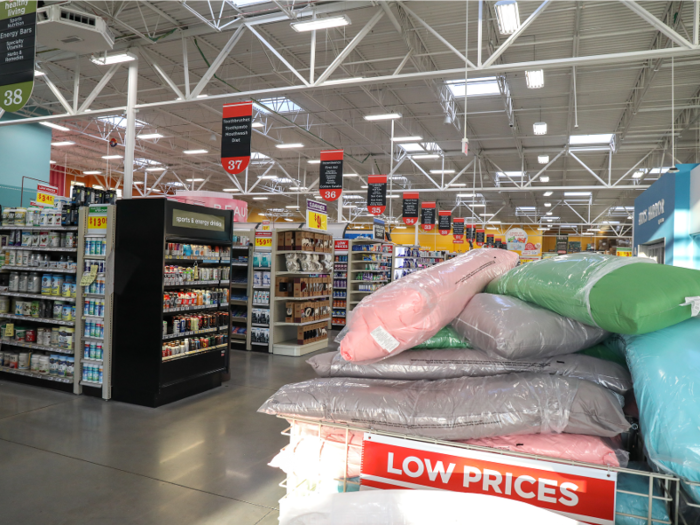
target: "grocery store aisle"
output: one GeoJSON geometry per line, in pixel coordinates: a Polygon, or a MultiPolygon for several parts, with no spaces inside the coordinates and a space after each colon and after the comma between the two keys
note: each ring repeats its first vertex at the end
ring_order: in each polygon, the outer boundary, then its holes
{"type": "Polygon", "coordinates": [[[278,486],[284,476],[279,470],[268,467],[267,463],[287,440],[279,434],[286,426],[284,421],[256,413],[257,408],[281,385],[307,379],[315,375],[304,359],[245,352],[231,352],[231,380],[218,389],[156,409],[152,409],[47,390],[0,380],[0,525],[105,524],[182,525],[272,525],[277,523],[277,507],[284,490],[278,486]]]}

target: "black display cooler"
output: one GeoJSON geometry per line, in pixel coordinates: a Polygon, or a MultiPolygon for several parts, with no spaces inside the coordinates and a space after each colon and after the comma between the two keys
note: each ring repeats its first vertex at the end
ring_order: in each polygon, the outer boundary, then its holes
{"type": "MultiPolygon", "coordinates": [[[[163,323],[172,313],[164,311],[163,302],[165,287],[165,265],[182,263],[165,258],[166,243],[199,244],[226,247],[231,247],[233,220],[233,211],[209,208],[157,198],[151,199],[119,200],[117,205],[113,331],[113,400],[155,407],[220,386],[223,377],[228,371],[230,341],[224,346],[166,361],[161,353],[164,341],[163,323]]],[[[203,288],[209,285],[185,285],[180,288],[203,288]]],[[[210,286],[228,288],[228,282],[222,281],[217,285],[210,286]]],[[[189,337],[185,334],[169,340],[189,337]]],[[[228,323],[225,333],[230,333],[228,323]]]]}

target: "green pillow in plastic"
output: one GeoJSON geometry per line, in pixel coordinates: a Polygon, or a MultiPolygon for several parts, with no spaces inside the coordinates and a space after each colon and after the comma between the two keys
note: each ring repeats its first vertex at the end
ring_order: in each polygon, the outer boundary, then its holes
{"type": "Polygon", "coordinates": [[[617,363],[627,368],[626,358],[619,352],[603,344],[598,344],[594,346],[576,353],[582,354],[617,363]]]}
{"type": "Polygon", "coordinates": [[[472,348],[471,344],[465,339],[460,336],[452,327],[448,325],[440,330],[438,333],[426,341],[412,348],[415,349],[436,349],[459,348],[472,348]]]}
{"type": "Polygon", "coordinates": [[[546,308],[569,318],[616,333],[627,334],[641,334],[656,331],[679,323],[691,317],[691,305],[681,305],[686,302],[686,297],[700,296],[700,271],[678,267],[657,264],[652,260],[644,258],[630,258],[587,253],[578,253],[538,261],[514,268],[489,284],[486,291],[490,293],[510,295],[546,308]]]}

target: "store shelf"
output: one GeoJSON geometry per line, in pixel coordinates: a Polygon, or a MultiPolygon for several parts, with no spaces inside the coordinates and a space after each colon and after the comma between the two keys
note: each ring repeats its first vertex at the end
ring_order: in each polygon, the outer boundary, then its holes
{"type": "Polygon", "coordinates": [[[34,372],[29,370],[23,370],[0,366],[0,371],[27,377],[29,377],[69,384],[73,383],[73,377],[63,377],[44,374],[38,372],[34,372]]]}
{"type": "Polygon", "coordinates": [[[231,305],[246,305],[249,303],[245,300],[231,299],[230,302],[231,305]]]}
{"type": "Polygon", "coordinates": [[[104,383],[88,381],[84,380],[80,380],[80,385],[93,387],[102,388],[103,384],[104,383]]]}
{"type": "Polygon", "coordinates": [[[252,342],[251,341],[251,345],[266,346],[266,347],[269,346],[269,343],[252,342]]]}
{"type": "Polygon", "coordinates": [[[275,297],[276,302],[277,301],[296,300],[307,300],[311,299],[328,298],[331,296],[329,295],[319,295],[321,296],[317,296],[295,297],[275,297]]]}
{"type": "Polygon", "coordinates": [[[72,270],[52,268],[39,267],[23,266],[2,266],[1,270],[20,271],[30,271],[37,272],[54,273],[75,274],[77,270],[72,270]]]}
{"type": "Polygon", "coordinates": [[[162,357],[163,362],[171,361],[209,352],[228,347],[228,343],[218,345],[194,350],[180,354],[162,357]]]}
{"type": "Polygon", "coordinates": [[[0,230],[16,230],[39,231],[77,231],[79,227],[75,226],[0,226],[0,230]]]}
{"type": "Polygon", "coordinates": [[[90,319],[98,319],[103,320],[104,318],[104,316],[89,315],[84,315],[80,318],[83,320],[90,319]]]}
{"type": "Polygon", "coordinates": [[[229,264],[230,259],[223,260],[218,258],[196,257],[179,256],[181,257],[166,256],[164,260],[167,262],[197,262],[211,264],[229,264]]]}
{"type": "Polygon", "coordinates": [[[212,280],[210,281],[189,281],[182,284],[164,284],[164,288],[185,288],[201,286],[224,286],[220,280],[212,280]]]}
{"type": "Polygon", "coordinates": [[[60,296],[47,295],[39,294],[35,294],[19,292],[0,292],[0,295],[25,298],[38,299],[58,300],[68,302],[75,302],[76,299],[71,297],[71,298],[60,296]]]}
{"type": "Polygon", "coordinates": [[[253,289],[257,289],[268,290],[272,287],[268,286],[253,286],[253,289]]]}
{"type": "Polygon", "coordinates": [[[7,250],[22,250],[33,251],[56,252],[66,252],[73,253],[77,252],[77,248],[55,247],[39,247],[17,246],[3,246],[2,249],[7,250]]]}
{"type": "Polygon", "coordinates": [[[231,263],[231,266],[238,267],[247,267],[248,265],[248,263],[238,262],[235,262],[231,263]]]}
{"type": "Polygon", "coordinates": [[[367,284],[384,283],[389,282],[389,280],[352,280],[351,283],[363,283],[367,284]]]}
{"type": "Polygon", "coordinates": [[[176,334],[171,334],[163,335],[162,340],[164,341],[177,339],[182,338],[214,333],[217,332],[228,329],[228,327],[222,327],[218,328],[210,328],[197,331],[193,331],[183,332],[176,334]]]}
{"type": "Polygon", "coordinates": [[[347,287],[333,287],[333,290],[343,290],[347,289],[347,287]]]}
{"type": "Polygon", "coordinates": [[[247,322],[247,317],[231,316],[230,319],[235,322],[247,322]]]}
{"type": "Polygon", "coordinates": [[[252,323],[251,322],[251,326],[254,327],[258,327],[267,328],[271,325],[268,324],[252,323]]]}
{"type": "Polygon", "coordinates": [[[322,318],[324,319],[320,319],[306,322],[302,323],[288,322],[278,322],[274,323],[274,326],[304,326],[309,325],[320,322],[327,321],[331,320],[331,318],[322,318]]]}
{"type": "Polygon", "coordinates": [[[284,341],[280,343],[276,343],[272,346],[275,354],[293,356],[300,356],[328,347],[328,338],[315,342],[302,345],[297,344],[295,340],[284,341]]]}
{"type": "Polygon", "coordinates": [[[316,271],[310,272],[306,271],[283,271],[281,272],[276,272],[277,277],[278,276],[291,275],[328,275],[333,271],[316,271]]]}
{"type": "Polygon", "coordinates": [[[234,249],[243,249],[247,250],[251,245],[232,245],[231,248],[234,249]]]}
{"type": "Polygon", "coordinates": [[[246,334],[236,333],[231,333],[230,336],[232,339],[245,340],[247,336],[246,334]]]}
{"type": "Polygon", "coordinates": [[[106,234],[87,234],[83,236],[84,239],[95,238],[105,238],[106,236],[106,234]]]}
{"type": "Polygon", "coordinates": [[[80,360],[82,363],[93,364],[101,364],[103,363],[103,359],[82,358],[81,358],[80,360]]]}
{"type": "Polygon", "coordinates": [[[105,294],[87,293],[83,293],[82,295],[83,297],[96,298],[104,298],[105,296],[105,294]]]}
{"type": "Polygon", "coordinates": [[[248,284],[246,283],[230,283],[230,287],[240,288],[244,288],[244,289],[248,287],[248,284]]]}
{"type": "Polygon", "coordinates": [[[270,304],[268,303],[252,303],[253,306],[265,307],[269,308],[270,306],[270,304]]]}
{"type": "Polygon", "coordinates": [[[81,338],[85,341],[97,341],[101,342],[104,341],[104,337],[100,337],[86,336],[83,335],[81,338]]]}
{"type": "Polygon", "coordinates": [[[74,353],[73,349],[69,349],[61,348],[33,343],[24,342],[5,339],[1,339],[0,342],[3,346],[16,346],[18,347],[36,350],[40,350],[49,352],[73,355],[74,353]]]}
{"type": "Polygon", "coordinates": [[[104,260],[106,259],[106,255],[88,254],[84,254],[83,256],[84,260],[104,260]]]}
{"type": "Polygon", "coordinates": [[[53,319],[45,318],[38,318],[26,316],[22,316],[11,314],[0,314],[0,318],[4,318],[13,319],[21,321],[41,322],[42,323],[53,324],[65,326],[75,326],[75,323],[72,321],[65,321],[53,319]]]}
{"type": "Polygon", "coordinates": [[[310,254],[317,255],[326,254],[333,255],[333,252],[321,252],[313,251],[291,250],[277,250],[276,253],[279,254],[288,254],[292,253],[297,254],[310,254]]]}
{"type": "Polygon", "coordinates": [[[225,303],[220,304],[212,305],[199,305],[178,307],[168,308],[163,308],[163,313],[173,313],[188,312],[204,310],[211,309],[216,309],[228,305],[225,303]]]}
{"type": "Polygon", "coordinates": [[[352,272],[371,273],[383,273],[387,272],[387,273],[391,271],[391,267],[386,269],[358,269],[352,270],[352,272]]]}

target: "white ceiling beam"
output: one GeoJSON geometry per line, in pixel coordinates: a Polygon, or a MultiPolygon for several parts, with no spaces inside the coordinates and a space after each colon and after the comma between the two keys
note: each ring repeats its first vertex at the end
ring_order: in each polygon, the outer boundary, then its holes
{"type": "Polygon", "coordinates": [[[535,181],[539,178],[540,175],[544,172],[559,158],[567,151],[567,147],[563,149],[533,177],[525,184],[526,187],[531,185],[535,181]]]}
{"type": "Polygon", "coordinates": [[[602,179],[591,169],[580,159],[570,150],[569,150],[568,154],[572,157],[591,174],[605,186],[607,187],[609,185],[602,179]]]}
{"type": "Polygon", "coordinates": [[[305,87],[309,87],[310,85],[308,82],[281,54],[251,25],[247,26],[250,31],[283,63],[295,76],[301,80],[305,87]]]}
{"type": "Polygon", "coordinates": [[[54,84],[49,78],[47,70],[43,72],[46,73],[41,77],[57,99],[64,108],[69,115],[74,115],[75,113],[72,107],[54,84]]]}
{"type": "Polygon", "coordinates": [[[189,100],[195,100],[216,73],[224,61],[238,42],[245,31],[245,26],[240,26],[232,35],[225,46],[221,50],[219,54],[195,87],[191,92],[189,100]]]}
{"type": "Polygon", "coordinates": [[[642,7],[633,0],[626,0],[621,3],[634,12],[644,20],[657,29],[680,46],[690,49],[694,48],[693,44],[691,43],[662,21],[642,7]]]}
{"type": "Polygon", "coordinates": [[[142,49],[141,52],[146,61],[161,77],[175,94],[182,99],[186,98],[184,94],[180,90],[175,83],[165,72],[162,68],[150,54],[146,49],[142,49]]]}
{"type": "Polygon", "coordinates": [[[112,78],[121,65],[119,64],[113,64],[110,68],[104,75],[93,89],[89,96],[85,100],[76,113],[77,114],[84,114],[88,110],[95,99],[101,92],[103,89],[112,78]]]}

